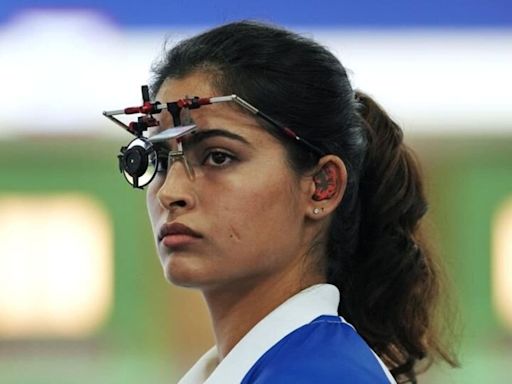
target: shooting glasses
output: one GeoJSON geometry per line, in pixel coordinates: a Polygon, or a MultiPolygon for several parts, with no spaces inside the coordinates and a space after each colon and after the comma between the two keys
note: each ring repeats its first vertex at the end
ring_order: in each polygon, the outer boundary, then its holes
{"type": "Polygon", "coordinates": [[[185,109],[190,110],[199,108],[207,105],[225,102],[234,102],[245,110],[263,119],[283,135],[295,141],[320,157],[324,154],[320,149],[277,121],[265,114],[243,99],[235,95],[202,98],[198,97],[182,99],[166,103],[154,102],[150,101],[148,88],[145,84],[142,88],[143,106],[129,107],[120,110],[104,111],[103,115],[136,137],[127,145],[121,147],[118,157],[119,163],[119,169],[129,184],[136,188],[142,189],[152,181],[157,172],[162,172],[170,168],[174,162],[182,162],[189,177],[194,178],[194,160],[185,156],[182,140],[195,134],[198,129],[196,125],[182,125],[181,118],[181,111],[185,109]],[[165,110],[169,110],[173,120],[173,126],[165,128],[159,133],[148,138],[144,136],[144,132],[150,127],[157,127],[161,124],[152,116],[165,110]],[[136,121],[126,124],[114,116],[140,114],[136,121]],[[165,144],[173,142],[171,146],[165,144]]]}

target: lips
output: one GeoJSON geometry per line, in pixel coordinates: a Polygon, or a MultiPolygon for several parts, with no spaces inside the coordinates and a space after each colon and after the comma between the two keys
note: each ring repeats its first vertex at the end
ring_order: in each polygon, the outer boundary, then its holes
{"type": "Polygon", "coordinates": [[[201,238],[202,236],[201,234],[195,231],[183,224],[179,223],[165,223],[160,229],[158,236],[158,242],[160,242],[167,237],[182,238],[186,237],[191,238],[201,238]]]}

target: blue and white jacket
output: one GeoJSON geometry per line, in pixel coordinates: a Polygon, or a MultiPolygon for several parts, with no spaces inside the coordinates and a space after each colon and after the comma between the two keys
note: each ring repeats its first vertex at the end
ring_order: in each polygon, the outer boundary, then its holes
{"type": "Polygon", "coordinates": [[[339,299],[339,291],[334,285],[320,284],[305,289],[282,304],[263,319],[247,333],[220,363],[215,346],[201,357],[198,361],[179,382],[179,384],[262,384],[273,383],[307,384],[314,383],[381,384],[396,383],[386,367],[350,324],[337,314],[339,299]]]}

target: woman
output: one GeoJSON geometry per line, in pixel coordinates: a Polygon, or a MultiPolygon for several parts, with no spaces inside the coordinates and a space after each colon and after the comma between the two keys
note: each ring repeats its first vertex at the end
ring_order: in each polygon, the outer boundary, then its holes
{"type": "Polygon", "coordinates": [[[179,383],[381,383],[415,381],[416,362],[438,356],[455,365],[454,359],[440,344],[433,324],[434,308],[439,290],[438,269],[420,241],[418,226],[427,208],[417,164],[408,148],[403,144],[401,129],[367,96],[353,91],[342,64],[319,44],[284,30],[252,22],[240,22],[222,26],[183,41],[167,52],[154,69],[154,80],[151,87],[152,97],[161,105],[192,96],[213,97],[237,94],[231,101],[173,113],[166,109],[154,116],[159,124],[158,132],[151,132],[154,142],[167,147],[155,178],[148,184],[147,203],[161,263],[167,280],[175,284],[200,289],[208,306],[217,345],[198,361],[179,383]],[[162,142],[158,133],[181,123],[191,124],[195,133],[162,142]]]}

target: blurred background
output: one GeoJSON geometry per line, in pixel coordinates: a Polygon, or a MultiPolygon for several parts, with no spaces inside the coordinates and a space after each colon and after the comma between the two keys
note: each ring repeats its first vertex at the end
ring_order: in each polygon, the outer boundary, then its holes
{"type": "Polygon", "coordinates": [[[445,263],[458,307],[462,336],[457,344],[462,367],[456,370],[437,364],[419,380],[423,383],[512,383],[512,3],[507,0],[486,0],[410,2],[405,0],[352,2],[319,0],[307,3],[265,0],[248,2],[160,0],[144,3],[108,0],[42,1],[2,0],[0,7],[0,307],[0,383],[42,384],[47,383],[173,383],[213,342],[205,309],[198,293],[167,285],[161,272],[145,210],[144,193],[132,190],[118,172],[116,154],[131,137],[102,117],[100,112],[140,104],[140,85],[147,83],[151,62],[161,54],[165,40],[170,45],[191,34],[228,21],[248,18],[279,24],[316,39],[333,51],[348,69],[354,86],[374,96],[404,129],[406,141],[417,151],[423,165],[432,208],[426,222],[436,249],[445,263]]]}

